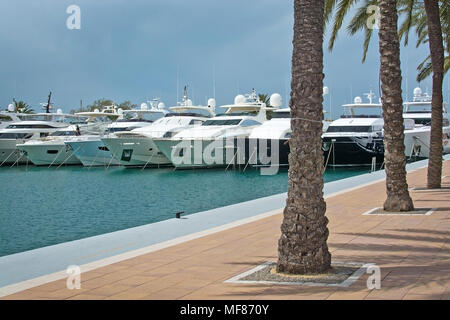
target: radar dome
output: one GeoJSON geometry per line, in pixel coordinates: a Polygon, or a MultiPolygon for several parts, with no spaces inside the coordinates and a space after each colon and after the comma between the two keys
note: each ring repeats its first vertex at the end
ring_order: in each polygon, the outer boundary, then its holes
{"type": "Polygon", "coordinates": [[[145,103],[141,103],[140,107],[142,111],[143,110],[147,110],[148,109],[148,105],[145,103]]]}
{"type": "Polygon", "coordinates": [[[282,98],[280,94],[276,93],[275,93],[270,96],[270,106],[277,108],[280,108],[282,105],[282,98]]]}
{"type": "Polygon", "coordinates": [[[422,95],[422,91],[420,87],[416,87],[413,91],[414,96],[418,96],[422,95]]]}
{"type": "Polygon", "coordinates": [[[8,111],[13,112],[15,111],[15,108],[13,104],[9,104],[8,107],[8,111]]]}
{"type": "Polygon", "coordinates": [[[96,113],[99,113],[100,112],[99,109],[94,109],[95,114],[96,113]]]}
{"type": "Polygon", "coordinates": [[[157,109],[163,110],[161,109],[165,109],[165,104],[163,102],[159,102],[157,107],[159,108],[157,109]]]}
{"type": "Polygon", "coordinates": [[[215,99],[211,98],[209,98],[207,103],[208,105],[209,106],[213,108],[217,107],[216,106],[216,102],[215,99]]]}
{"type": "Polygon", "coordinates": [[[329,93],[329,89],[326,85],[324,88],[323,86],[323,95],[327,95],[329,93]]]}
{"type": "Polygon", "coordinates": [[[57,111],[57,114],[62,114],[63,113],[62,109],[58,108],[60,109],[57,109],[56,113],[57,111]]]}
{"type": "Polygon", "coordinates": [[[122,108],[118,108],[117,113],[120,115],[122,115],[124,112],[122,108]]]}
{"type": "Polygon", "coordinates": [[[192,100],[191,99],[187,99],[186,102],[187,106],[192,106],[192,100]]]}
{"type": "Polygon", "coordinates": [[[245,96],[241,95],[237,95],[234,100],[234,104],[240,104],[245,103],[246,99],[245,96]]]}
{"type": "Polygon", "coordinates": [[[360,96],[356,96],[354,99],[354,104],[361,104],[362,102],[362,98],[360,96]]]}

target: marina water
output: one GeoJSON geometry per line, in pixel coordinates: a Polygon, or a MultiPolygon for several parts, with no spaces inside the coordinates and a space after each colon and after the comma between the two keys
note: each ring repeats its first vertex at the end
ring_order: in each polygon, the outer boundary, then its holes
{"type": "MultiPolygon", "coordinates": [[[[288,188],[288,170],[283,168],[277,175],[266,176],[254,169],[240,170],[209,169],[201,170],[176,170],[172,168],[139,170],[120,167],[100,168],[90,168],[74,166],[62,167],[58,169],[29,166],[10,167],[0,168],[0,181],[2,181],[2,199],[0,203],[0,256],[6,255],[124,229],[174,218],[176,212],[183,211],[185,215],[285,192],[288,188]]],[[[368,168],[339,168],[326,170],[324,178],[326,182],[332,181],[368,172],[368,168]]]]}

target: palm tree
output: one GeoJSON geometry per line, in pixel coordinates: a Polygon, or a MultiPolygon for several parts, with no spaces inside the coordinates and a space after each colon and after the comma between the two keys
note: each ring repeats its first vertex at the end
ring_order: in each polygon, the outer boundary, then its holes
{"type": "Polygon", "coordinates": [[[289,190],[281,229],[282,233],[278,245],[278,254],[277,271],[296,274],[303,273],[317,273],[329,270],[331,263],[331,256],[327,246],[328,230],[327,226],[328,220],[325,216],[326,206],[323,196],[323,153],[321,149],[322,117],[323,57],[322,45],[323,41],[323,22],[324,0],[294,0],[294,28],[292,64],[291,97],[290,101],[292,134],[290,141],[289,169],[289,190]]]}
{"type": "Polygon", "coordinates": [[[33,110],[26,102],[22,101],[16,101],[14,98],[13,100],[16,112],[21,113],[25,113],[29,114],[34,112],[34,108],[33,110]]]}
{"type": "Polygon", "coordinates": [[[433,73],[432,98],[432,119],[431,126],[430,149],[428,170],[427,179],[427,188],[441,188],[442,163],[442,130],[443,118],[442,114],[443,108],[443,103],[442,88],[444,72],[444,54],[443,41],[439,13],[439,9],[437,1],[431,0],[424,0],[427,19],[428,33],[431,61],[433,73]]]}
{"type": "MultiPolygon", "coordinates": [[[[442,164],[442,87],[443,75],[448,71],[450,64],[449,46],[450,24],[450,5],[449,1],[442,1],[440,9],[437,1],[427,0],[423,3],[416,0],[398,0],[397,5],[399,13],[404,15],[405,19],[399,28],[399,36],[404,39],[404,46],[408,44],[410,29],[415,26],[418,39],[416,46],[429,42],[430,54],[418,67],[417,81],[423,80],[433,72],[432,120],[431,125],[430,150],[427,180],[427,188],[440,188],[441,184],[442,164]],[[443,40],[446,44],[447,56],[444,56],[443,40]],[[442,39],[442,31],[446,36],[442,39]]],[[[365,0],[364,4],[360,7],[348,26],[348,31],[353,34],[360,30],[365,29],[365,36],[363,58],[364,63],[373,29],[368,28],[367,23],[368,16],[367,7],[375,4],[376,0],[365,0]]],[[[356,0],[350,1],[341,0],[338,6],[338,10],[334,24],[332,37],[328,48],[332,49],[338,31],[342,24],[343,18],[349,10],[350,6],[356,0]]],[[[335,4],[336,0],[327,0],[329,11],[335,4]]],[[[325,13],[327,20],[332,12],[331,11],[325,13]]]]}
{"type": "MultiPolygon", "coordinates": [[[[374,29],[368,27],[367,22],[372,17],[374,12],[368,10],[369,6],[377,4],[377,0],[326,0],[325,13],[325,22],[331,24],[331,18],[334,9],[336,12],[332,25],[332,30],[328,48],[331,52],[333,48],[339,32],[342,26],[344,19],[348,14],[352,6],[358,2],[362,4],[357,9],[355,14],[348,25],[347,30],[350,35],[353,35],[360,31],[364,31],[364,37],[362,62],[365,62],[373,30],[374,29]]],[[[399,15],[406,17],[399,27],[399,36],[404,39],[404,46],[408,45],[409,39],[409,33],[414,26],[416,30],[417,38],[416,47],[428,42],[428,38],[427,17],[423,3],[416,0],[397,0],[397,7],[399,15]]],[[[444,65],[444,75],[450,67],[450,43],[449,39],[450,33],[450,2],[446,1],[440,1],[440,13],[441,29],[445,36],[444,38],[446,53],[444,65]]],[[[421,82],[432,73],[430,54],[418,66],[417,82],[421,82]]]]}
{"type": "Polygon", "coordinates": [[[378,0],[380,12],[379,47],[380,57],[380,74],[382,93],[382,102],[384,126],[385,164],[386,178],[387,198],[384,204],[385,211],[410,211],[414,209],[413,203],[408,190],[408,186],[406,180],[406,171],[405,167],[406,163],[403,126],[401,78],[399,41],[397,29],[397,19],[396,0],[378,0]]]}
{"type": "MultiPolygon", "coordinates": [[[[408,37],[410,29],[414,26],[416,31],[417,38],[416,47],[429,42],[428,22],[427,18],[431,15],[427,13],[423,2],[419,2],[414,0],[409,0],[409,4],[404,6],[400,11],[406,13],[406,18],[399,28],[399,34],[401,38],[404,37],[404,44],[408,45],[408,37]]],[[[450,3],[447,1],[440,1],[439,10],[439,15],[435,14],[433,18],[440,22],[441,33],[444,35],[443,40],[445,45],[444,68],[444,74],[446,74],[450,67],[450,3]]],[[[416,80],[420,83],[422,81],[432,74],[431,53],[417,67],[418,72],[416,80]]]]}

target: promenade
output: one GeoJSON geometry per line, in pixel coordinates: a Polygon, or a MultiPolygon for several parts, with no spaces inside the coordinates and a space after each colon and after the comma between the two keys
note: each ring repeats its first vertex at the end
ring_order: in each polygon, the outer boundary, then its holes
{"type": "Polygon", "coordinates": [[[146,253],[88,271],[81,273],[81,289],[67,290],[65,278],[43,284],[5,296],[0,299],[251,299],[286,299],[450,299],[450,160],[445,160],[443,167],[442,190],[422,190],[426,185],[426,167],[408,172],[408,184],[416,208],[434,208],[426,215],[370,215],[365,214],[374,208],[382,206],[386,196],[384,180],[326,198],[329,234],[328,245],[334,261],[373,263],[381,269],[381,288],[369,290],[366,284],[369,274],[365,273],[349,287],[309,286],[271,284],[245,284],[224,282],[263,263],[277,260],[277,243],[280,236],[280,226],[282,219],[282,210],[262,218],[146,253]]]}

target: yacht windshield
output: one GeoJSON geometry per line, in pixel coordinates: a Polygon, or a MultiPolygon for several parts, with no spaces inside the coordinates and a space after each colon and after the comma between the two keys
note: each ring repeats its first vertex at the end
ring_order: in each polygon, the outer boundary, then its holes
{"type": "Polygon", "coordinates": [[[106,131],[106,133],[112,133],[124,131],[129,131],[129,128],[127,127],[116,127],[114,128],[108,128],[106,131]]]}
{"type": "Polygon", "coordinates": [[[14,133],[10,132],[6,133],[0,133],[0,139],[27,139],[31,138],[33,134],[31,133],[14,133]]]}
{"type": "Polygon", "coordinates": [[[328,133],[329,132],[372,132],[372,127],[370,126],[329,126],[326,132],[328,133]]]}
{"type": "Polygon", "coordinates": [[[53,132],[50,136],[74,136],[79,135],[75,132],[77,131],[55,131],[57,132],[53,132]]]}
{"type": "Polygon", "coordinates": [[[12,124],[8,126],[7,125],[7,129],[22,129],[26,128],[27,129],[42,129],[55,128],[51,126],[44,124],[12,124]]]}
{"type": "Polygon", "coordinates": [[[0,113],[0,121],[12,121],[12,118],[10,116],[2,115],[0,113]]]}
{"type": "Polygon", "coordinates": [[[203,123],[202,126],[213,126],[232,125],[238,125],[242,119],[226,119],[222,120],[208,120],[203,123]]]}
{"type": "Polygon", "coordinates": [[[284,111],[282,112],[273,112],[272,115],[272,119],[275,118],[288,118],[292,117],[290,115],[290,111],[284,111]]]}

